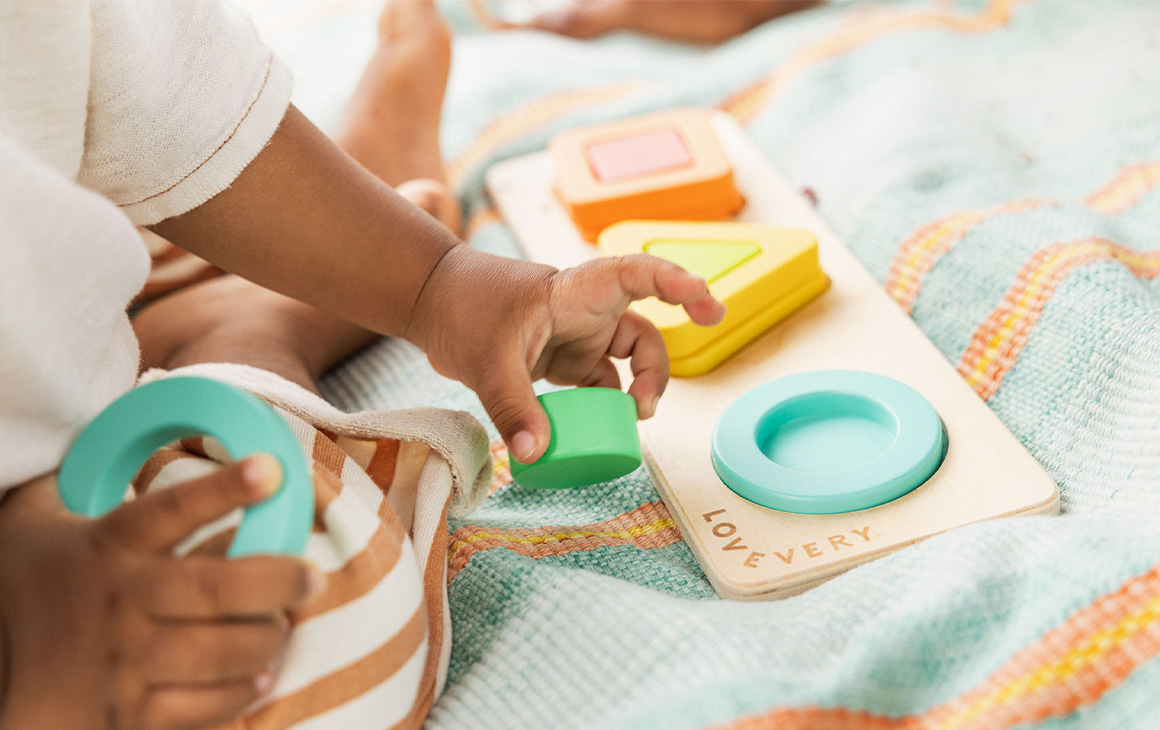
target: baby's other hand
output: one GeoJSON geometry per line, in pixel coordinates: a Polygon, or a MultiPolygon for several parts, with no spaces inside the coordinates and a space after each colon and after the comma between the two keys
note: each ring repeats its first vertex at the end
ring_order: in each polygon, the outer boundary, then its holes
{"type": "Polygon", "coordinates": [[[280,556],[255,556],[232,560],[209,557],[174,558],[172,549],[201,526],[237,508],[263,500],[277,490],[281,477],[277,462],[268,457],[252,457],[206,477],[147,494],[94,521],[67,514],[56,495],[55,481],[47,477],[14,490],[0,501],[0,686],[0,730],[27,728],[70,728],[74,730],[185,730],[214,726],[232,719],[273,685],[272,666],[284,652],[290,634],[286,611],[302,604],[321,587],[322,576],[300,559],[280,556]]]}
{"type": "Polygon", "coordinates": [[[620,387],[619,378],[610,358],[629,358],[634,380],[627,391],[635,398],[639,418],[650,418],[669,378],[668,356],[660,333],[647,319],[627,309],[632,301],[652,297],[684,307],[693,321],[706,326],[718,323],[724,315],[724,306],[709,294],[705,281],[670,262],[644,254],[600,259],[563,271],[531,263],[491,256],[460,247],[435,270],[417,305],[407,337],[424,349],[436,369],[474,389],[515,458],[526,464],[540,457],[549,444],[549,423],[532,390],[532,381],[542,378],[559,385],[620,387]]]}

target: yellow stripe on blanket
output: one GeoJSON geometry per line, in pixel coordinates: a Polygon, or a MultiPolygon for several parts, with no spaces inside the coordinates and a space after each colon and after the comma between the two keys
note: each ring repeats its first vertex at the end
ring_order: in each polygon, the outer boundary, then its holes
{"type": "Polygon", "coordinates": [[[775,708],[719,727],[723,730],[1005,730],[1071,714],[1082,707],[1092,705],[1126,679],[1136,669],[1153,659],[1160,651],[1160,565],[1128,581],[1112,592],[1101,596],[1013,656],[980,685],[958,697],[921,713],[896,717],[838,707],[775,708]]]}
{"type": "Polygon", "coordinates": [[[448,581],[468,564],[473,555],[494,548],[504,548],[535,559],[610,546],[632,546],[642,549],[652,549],[669,546],[683,539],[665,505],[660,501],[647,503],[631,511],[610,519],[585,525],[565,526],[549,526],[532,529],[496,529],[467,525],[456,530],[450,538],[448,581]]]}
{"type": "Polygon", "coordinates": [[[952,214],[920,228],[900,244],[889,271],[884,287],[907,314],[911,314],[925,276],[933,269],[934,265],[970,232],[984,222],[996,216],[1027,211],[1055,202],[1050,200],[1033,198],[1010,202],[983,210],[965,211],[952,214]]]}
{"type": "Polygon", "coordinates": [[[1136,204],[1149,192],[1160,185],[1160,160],[1122,168],[1121,172],[1103,187],[1089,195],[1084,202],[1093,209],[1111,215],[1121,214],[1136,204]]]}
{"type": "MultiPolygon", "coordinates": [[[[946,255],[973,230],[996,216],[1026,212],[1048,205],[1061,205],[1060,201],[1044,198],[1026,198],[983,209],[957,212],[922,226],[902,241],[893,258],[884,286],[907,314],[911,314],[924,280],[940,259],[946,255]]],[[[1160,162],[1145,162],[1124,167],[1110,180],[1084,198],[1081,203],[1097,211],[1109,215],[1120,215],[1127,211],[1160,184],[1160,162]]]]}
{"type": "Polygon", "coordinates": [[[1140,252],[1104,239],[1091,237],[1056,244],[1036,252],[1024,265],[1002,301],[976,330],[958,365],[958,371],[985,401],[996,393],[1004,378],[1013,368],[1044,308],[1060,282],[1074,270],[1096,262],[1116,261],[1126,266],[1135,277],[1149,280],[1160,275],[1160,249],[1140,252]]]}

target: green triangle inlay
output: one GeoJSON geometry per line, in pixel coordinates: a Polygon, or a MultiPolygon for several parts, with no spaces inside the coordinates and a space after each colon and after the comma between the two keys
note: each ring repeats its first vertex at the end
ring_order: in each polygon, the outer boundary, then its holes
{"type": "Polygon", "coordinates": [[[745,242],[706,240],[655,240],[645,245],[646,253],[668,260],[705,279],[707,283],[714,281],[759,253],[762,249],[758,244],[745,242]]]}

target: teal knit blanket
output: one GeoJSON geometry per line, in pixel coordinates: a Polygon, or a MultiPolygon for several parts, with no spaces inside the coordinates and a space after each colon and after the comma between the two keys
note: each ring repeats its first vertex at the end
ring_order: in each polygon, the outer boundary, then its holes
{"type": "MultiPolygon", "coordinates": [[[[492,496],[469,518],[451,525],[452,663],[447,687],[427,723],[432,728],[811,728],[968,730],[1023,727],[1160,728],[1160,404],[1160,3],[1104,0],[979,0],[834,4],[777,20],[717,48],[692,47],[620,34],[584,43],[538,33],[496,30],[497,0],[464,0],[443,6],[458,32],[443,129],[444,151],[466,207],[471,245],[507,255],[520,254],[483,192],[482,172],[497,160],[542,149],[551,133],[569,127],[683,104],[720,108],[734,116],[786,177],[816,201],[819,212],[1061,486],[1062,516],[1002,520],[958,529],[858,568],[804,594],[768,604],[718,600],[643,471],[590,489],[541,494],[510,485],[500,445],[492,496]]],[[[298,106],[324,126],[333,123],[373,45],[376,0],[249,1],[267,38],[296,71],[298,106]]],[[[414,347],[388,339],[338,369],[323,384],[326,397],[348,409],[439,405],[485,415],[472,393],[434,373],[414,347]]]]}

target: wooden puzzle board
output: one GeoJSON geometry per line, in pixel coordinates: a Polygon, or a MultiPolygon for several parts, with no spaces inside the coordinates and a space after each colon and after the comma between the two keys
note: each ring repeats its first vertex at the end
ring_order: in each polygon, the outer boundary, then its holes
{"type": "MultiPolygon", "coordinates": [[[[728,116],[717,114],[712,123],[734,165],[736,181],[748,203],[735,220],[808,230],[818,238],[821,266],[833,281],[830,289],[704,376],[672,380],[654,418],[640,424],[645,461],[665,502],[712,584],[723,597],[741,599],[779,598],[803,590],[857,565],[946,530],[991,518],[1058,512],[1058,489],[1051,479],[800,195],[782,179],[741,129],[728,116]],[[898,500],[869,510],[835,515],[800,515],[769,510],[737,496],[720,481],[710,461],[710,436],[724,408],[750,389],[783,375],[820,369],[848,369],[875,372],[906,383],[924,395],[944,419],[950,446],[943,465],[928,482],[898,500]]],[[[599,249],[583,241],[552,192],[553,163],[545,152],[497,163],[486,174],[489,191],[530,259],[560,267],[576,265],[599,255],[599,249]]]]}

